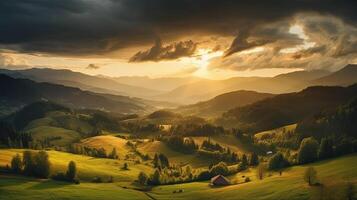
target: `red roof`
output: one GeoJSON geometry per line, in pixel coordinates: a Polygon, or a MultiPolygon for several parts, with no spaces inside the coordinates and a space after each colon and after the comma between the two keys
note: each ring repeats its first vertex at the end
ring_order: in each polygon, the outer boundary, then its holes
{"type": "Polygon", "coordinates": [[[229,185],[230,183],[230,182],[227,178],[222,175],[218,175],[214,177],[211,179],[211,184],[214,185],[229,185]]]}

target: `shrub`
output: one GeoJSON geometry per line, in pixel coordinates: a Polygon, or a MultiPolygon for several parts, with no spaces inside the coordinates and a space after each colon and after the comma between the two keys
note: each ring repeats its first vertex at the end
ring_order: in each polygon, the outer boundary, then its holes
{"type": "Polygon", "coordinates": [[[122,169],[127,170],[129,170],[128,163],[125,162],[122,168],[122,169]]]}
{"type": "Polygon", "coordinates": [[[304,179],[311,187],[311,185],[316,183],[317,181],[317,174],[316,170],[312,167],[308,167],[305,171],[304,175],[304,179]]]}
{"type": "Polygon", "coordinates": [[[213,166],[210,170],[211,177],[212,176],[221,175],[227,175],[229,174],[229,170],[225,162],[222,162],[218,163],[219,164],[213,166]]]}
{"type": "Polygon", "coordinates": [[[317,156],[319,145],[317,141],[311,137],[309,138],[304,138],[301,143],[300,146],[298,153],[298,160],[299,164],[303,164],[316,161],[317,160],[317,156]]]}
{"type": "Polygon", "coordinates": [[[58,173],[54,175],[51,177],[53,180],[60,181],[67,181],[65,182],[69,181],[66,175],[67,174],[65,174],[61,172],[59,173],[58,173]]]}
{"type": "Polygon", "coordinates": [[[94,177],[92,180],[93,183],[103,183],[103,181],[101,177],[94,177]]]}
{"type": "Polygon", "coordinates": [[[286,160],[282,154],[282,153],[279,152],[275,154],[270,158],[268,165],[268,168],[271,170],[278,170],[286,167],[289,166],[289,162],[286,160]]]}
{"type": "Polygon", "coordinates": [[[250,182],[251,181],[249,177],[246,177],[244,181],[246,182],[250,182]]]}
{"type": "Polygon", "coordinates": [[[138,176],[138,180],[139,184],[144,185],[146,185],[148,181],[148,177],[144,172],[140,172],[138,176]]]}

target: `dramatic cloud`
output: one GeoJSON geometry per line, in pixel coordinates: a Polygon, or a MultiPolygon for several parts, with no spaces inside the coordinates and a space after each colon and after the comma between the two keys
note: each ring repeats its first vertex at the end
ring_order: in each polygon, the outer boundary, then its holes
{"type": "Polygon", "coordinates": [[[24,52],[76,55],[84,55],[103,54],[127,47],[147,45],[157,37],[161,37],[167,41],[175,41],[184,36],[188,36],[192,34],[231,36],[238,35],[227,54],[233,54],[240,51],[270,42],[264,38],[252,41],[248,39],[253,32],[262,25],[275,22],[289,18],[298,12],[315,12],[337,16],[347,23],[356,23],[357,14],[356,10],[357,1],[353,0],[248,0],[152,0],[23,0],[13,0],[11,1],[0,1],[0,48],[24,52]]]}
{"type": "Polygon", "coordinates": [[[357,27],[347,24],[340,19],[328,15],[324,16],[313,14],[306,14],[304,15],[297,15],[290,21],[300,28],[302,32],[296,33],[290,30],[292,24],[288,24],[280,23],[280,25],[269,24],[265,25],[272,31],[264,31],[264,26],[260,27],[260,31],[257,31],[249,36],[252,44],[256,43],[265,39],[259,46],[261,48],[256,51],[253,49],[258,45],[252,45],[252,47],[239,50],[235,54],[228,57],[221,58],[217,58],[211,61],[209,69],[222,68],[233,70],[241,70],[267,68],[295,68],[314,69],[318,68],[331,69],[335,69],[343,66],[347,64],[356,62],[357,54],[357,27]]]}
{"type": "Polygon", "coordinates": [[[190,56],[194,54],[196,49],[197,44],[190,40],[188,41],[182,41],[165,46],[163,46],[161,40],[157,39],[153,47],[146,51],[141,51],[135,54],[130,60],[130,62],[137,62],[150,61],[171,60],[179,58],[184,57],[190,56]]]}

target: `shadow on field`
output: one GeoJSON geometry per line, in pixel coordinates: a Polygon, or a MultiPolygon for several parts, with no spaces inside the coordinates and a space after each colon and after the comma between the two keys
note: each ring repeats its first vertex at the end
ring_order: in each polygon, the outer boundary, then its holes
{"type": "Polygon", "coordinates": [[[52,189],[64,187],[69,185],[73,185],[70,183],[60,182],[49,180],[45,180],[40,182],[39,183],[28,188],[28,189],[39,190],[48,189],[52,189]]]}

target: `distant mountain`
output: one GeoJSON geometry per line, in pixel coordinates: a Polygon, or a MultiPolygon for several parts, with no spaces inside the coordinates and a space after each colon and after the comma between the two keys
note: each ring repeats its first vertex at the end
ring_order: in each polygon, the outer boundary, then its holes
{"type": "Polygon", "coordinates": [[[46,82],[64,85],[66,86],[77,87],[81,89],[99,93],[109,93],[118,95],[122,95],[136,97],[147,97],[160,94],[162,92],[142,87],[132,86],[127,84],[119,83],[116,81],[107,78],[96,76],[92,76],[78,72],[74,72],[70,70],[59,70],[47,68],[32,68],[34,69],[16,70],[11,70],[1,69],[0,73],[9,75],[15,78],[24,78],[33,80],[39,82],[46,82]]]}
{"type": "Polygon", "coordinates": [[[240,90],[248,90],[266,93],[275,93],[275,94],[299,91],[300,90],[307,87],[309,82],[315,79],[320,78],[330,73],[328,72],[329,71],[318,70],[314,71],[302,71],[283,74],[273,77],[236,77],[224,80],[202,80],[181,86],[169,92],[154,97],[154,99],[169,100],[184,104],[190,104],[210,99],[220,94],[240,90]]]}
{"type": "Polygon", "coordinates": [[[240,90],[241,91],[236,91],[222,94],[211,99],[207,101],[197,103],[192,105],[182,106],[176,109],[175,108],[175,112],[180,113],[186,115],[194,115],[204,117],[215,117],[220,115],[224,112],[236,107],[239,107],[256,102],[260,100],[274,96],[273,94],[265,93],[260,93],[252,91],[248,91],[240,90]]]}
{"type": "Polygon", "coordinates": [[[335,85],[346,86],[356,83],[357,83],[357,64],[351,64],[346,66],[340,70],[329,75],[318,79],[311,82],[313,83],[310,84],[315,85],[326,85],[331,86],[335,85]]]}
{"type": "Polygon", "coordinates": [[[253,132],[257,132],[265,130],[268,130],[286,125],[296,123],[313,114],[325,109],[334,108],[337,106],[347,102],[351,99],[357,96],[357,84],[348,87],[330,86],[316,86],[305,89],[300,92],[277,95],[277,96],[263,100],[257,102],[246,106],[232,109],[224,113],[222,117],[217,120],[217,124],[233,127],[237,127],[245,131],[253,132]]]}
{"type": "Polygon", "coordinates": [[[111,78],[111,79],[123,84],[127,84],[139,87],[143,87],[148,88],[155,90],[162,91],[166,91],[167,92],[183,85],[190,84],[204,79],[196,77],[177,77],[157,78],[152,78],[144,76],[125,76],[121,77],[111,78]]]}
{"type": "Polygon", "coordinates": [[[10,107],[8,108],[20,107],[26,104],[41,100],[47,100],[68,106],[72,108],[80,109],[80,108],[104,110],[106,111],[122,113],[136,113],[140,112],[151,111],[155,109],[151,106],[138,99],[131,98],[123,96],[115,96],[111,98],[105,97],[105,95],[81,90],[77,88],[70,87],[48,83],[39,83],[26,79],[16,79],[0,73],[0,100],[2,107],[10,107]]]}

